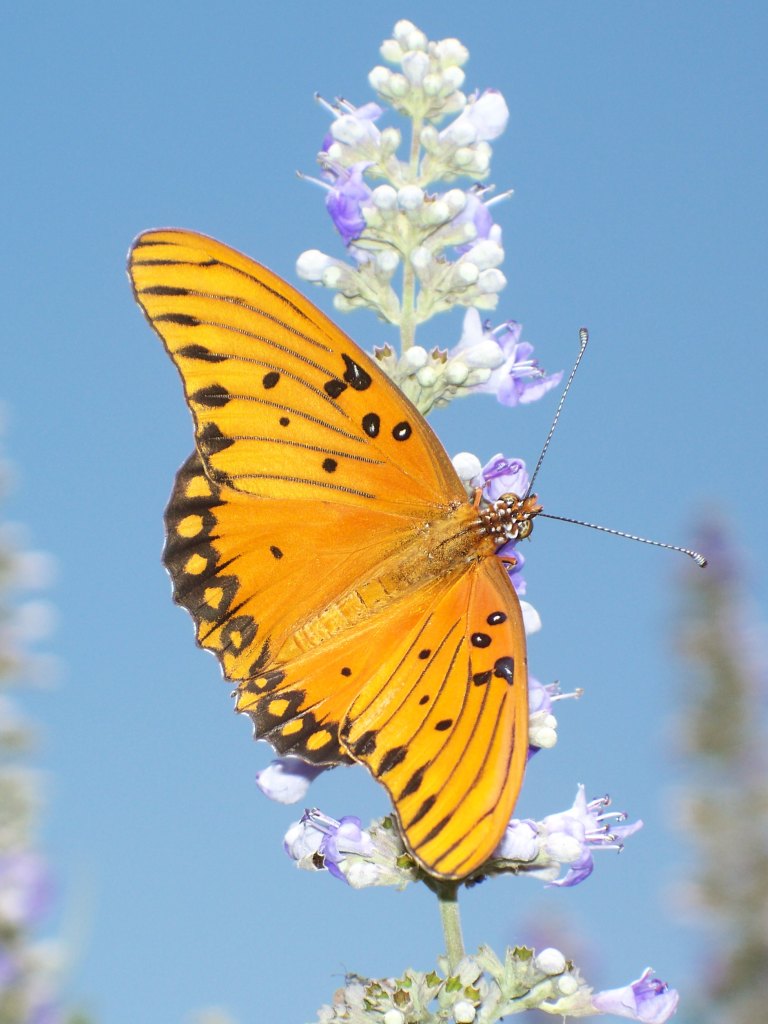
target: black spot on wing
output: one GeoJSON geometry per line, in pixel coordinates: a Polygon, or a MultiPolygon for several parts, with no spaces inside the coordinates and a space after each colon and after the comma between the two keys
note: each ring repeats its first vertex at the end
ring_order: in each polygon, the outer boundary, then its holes
{"type": "Polygon", "coordinates": [[[275,545],[270,545],[270,552],[277,561],[283,557],[283,553],[281,549],[275,545]]]}
{"type": "Polygon", "coordinates": [[[347,388],[347,384],[337,378],[333,378],[324,384],[324,389],[329,396],[334,399],[338,398],[347,388]]]}
{"type": "Polygon", "coordinates": [[[407,748],[403,746],[395,747],[389,750],[382,759],[376,771],[376,775],[380,776],[393,769],[399,765],[405,758],[407,753],[407,748]]]}
{"type": "Polygon", "coordinates": [[[352,748],[352,752],[355,756],[360,757],[368,756],[375,751],[377,735],[374,730],[369,730],[362,734],[352,748]]]}
{"type": "Polygon", "coordinates": [[[491,643],[491,638],[488,634],[480,632],[476,632],[471,635],[471,641],[472,645],[478,648],[487,648],[491,643]]]}
{"type": "Polygon", "coordinates": [[[153,323],[165,322],[183,326],[193,327],[200,326],[201,322],[197,317],[188,314],[178,313],[164,313],[152,318],[153,323]]]}
{"type": "Polygon", "coordinates": [[[351,387],[358,391],[362,391],[366,390],[371,386],[372,380],[371,376],[356,362],[346,354],[342,353],[342,357],[346,367],[343,378],[351,387]]]}
{"type": "Polygon", "coordinates": [[[514,658],[510,656],[505,656],[498,659],[494,665],[494,675],[505,680],[511,686],[514,682],[514,658]]]}
{"type": "Polygon", "coordinates": [[[411,437],[412,431],[411,425],[406,421],[402,421],[393,428],[392,433],[393,438],[398,441],[404,441],[411,437]]]}
{"type": "Polygon", "coordinates": [[[263,376],[262,383],[265,389],[271,389],[275,387],[279,381],[280,375],[278,371],[271,371],[263,376]]]}
{"type": "Polygon", "coordinates": [[[418,823],[431,809],[434,805],[437,799],[435,795],[432,795],[423,802],[413,818],[404,827],[409,828],[418,823]]]}
{"type": "Polygon", "coordinates": [[[202,345],[194,344],[185,346],[178,350],[178,354],[187,358],[213,363],[225,362],[228,356],[212,352],[211,350],[202,345]]]}
{"type": "Polygon", "coordinates": [[[486,685],[489,683],[492,677],[492,673],[489,669],[488,671],[478,672],[472,676],[473,682],[476,686],[486,685]]]}
{"type": "Polygon", "coordinates": [[[497,625],[502,623],[507,620],[507,615],[501,611],[497,611],[492,613],[487,617],[487,621],[488,625],[497,625]]]}
{"type": "Polygon", "coordinates": [[[324,460],[322,465],[323,470],[329,473],[333,473],[336,469],[338,464],[336,460],[329,457],[324,460]]]}
{"type": "Polygon", "coordinates": [[[197,435],[197,445],[198,449],[202,455],[210,457],[223,451],[230,447],[235,443],[233,439],[225,436],[214,422],[209,422],[197,435]]]}
{"type": "Polygon", "coordinates": [[[231,396],[225,387],[219,384],[213,384],[198,390],[190,396],[190,400],[201,406],[210,407],[224,407],[230,400],[231,396]]]}
{"type": "Polygon", "coordinates": [[[371,437],[376,437],[380,430],[380,417],[375,413],[372,412],[365,415],[362,420],[362,426],[365,433],[371,437]]]}
{"type": "Polygon", "coordinates": [[[426,764],[416,770],[410,778],[401,792],[399,798],[401,800],[417,791],[421,786],[426,771],[429,766],[426,764]]]}

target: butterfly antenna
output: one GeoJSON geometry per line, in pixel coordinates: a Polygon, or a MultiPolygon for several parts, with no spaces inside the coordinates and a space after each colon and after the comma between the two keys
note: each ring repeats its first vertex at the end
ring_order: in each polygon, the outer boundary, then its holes
{"type": "Polygon", "coordinates": [[[567,395],[588,344],[589,336],[587,328],[583,327],[579,330],[580,349],[560,399],[549,431],[528,486],[525,496],[525,499],[531,494],[535,479],[539,471],[553,435],[562,409],[567,395]]]}
{"type": "Polygon", "coordinates": [[[697,565],[703,568],[707,566],[707,560],[700,554],[693,550],[636,535],[588,522],[541,512],[538,517],[556,520],[590,528],[616,536],[685,554],[693,559],[697,565]]]}

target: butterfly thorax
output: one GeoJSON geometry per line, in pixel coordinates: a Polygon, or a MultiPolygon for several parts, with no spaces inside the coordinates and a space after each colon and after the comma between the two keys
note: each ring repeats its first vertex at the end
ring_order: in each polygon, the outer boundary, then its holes
{"type": "Polygon", "coordinates": [[[533,518],[543,510],[535,494],[522,498],[512,493],[502,495],[496,502],[478,510],[478,517],[480,521],[480,532],[490,537],[498,547],[509,541],[522,539],[530,535],[533,527],[533,518]]]}

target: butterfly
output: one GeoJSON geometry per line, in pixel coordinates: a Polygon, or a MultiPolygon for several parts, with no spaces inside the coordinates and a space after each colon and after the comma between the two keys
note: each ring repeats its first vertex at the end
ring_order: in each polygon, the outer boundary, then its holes
{"type": "Polygon", "coordinates": [[[139,236],[131,249],[128,268],[136,299],[178,369],[194,422],[195,449],[177,475],[165,516],[167,535],[163,558],[172,580],[175,601],[192,615],[199,645],[217,655],[225,677],[236,684],[236,709],[252,717],[256,737],[316,765],[361,762],[389,793],[405,846],[424,871],[440,879],[461,879],[477,871],[497,847],[518,797],[527,757],[528,706],[526,645],[520,605],[497,550],[504,540],[527,536],[540,509],[535,496],[505,495],[489,507],[469,498],[447,455],[425,419],[368,355],[307,299],[270,271],[216,240],[183,230],[151,230],[139,236]]]}

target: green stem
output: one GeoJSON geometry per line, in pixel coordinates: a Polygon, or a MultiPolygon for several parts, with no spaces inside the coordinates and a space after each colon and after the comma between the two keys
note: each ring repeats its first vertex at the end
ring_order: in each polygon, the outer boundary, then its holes
{"type": "MultiPolygon", "coordinates": [[[[401,351],[405,352],[414,344],[416,328],[415,295],[415,273],[406,254],[403,266],[402,294],[400,323],[401,351]]],[[[420,151],[420,136],[423,125],[423,119],[418,117],[413,120],[411,142],[409,158],[409,176],[412,181],[417,181],[419,173],[420,151]]]]}
{"type": "Polygon", "coordinates": [[[438,899],[449,967],[451,972],[455,971],[459,963],[465,957],[458,900],[458,886],[447,884],[437,890],[438,899]]]}

